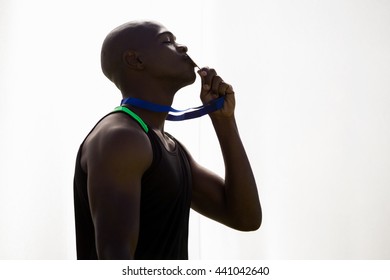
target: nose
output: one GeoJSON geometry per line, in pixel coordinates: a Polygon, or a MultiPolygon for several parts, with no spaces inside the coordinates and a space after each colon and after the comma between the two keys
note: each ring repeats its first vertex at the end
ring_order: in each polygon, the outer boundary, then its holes
{"type": "Polygon", "coordinates": [[[181,44],[177,45],[177,48],[179,52],[183,53],[187,53],[188,51],[188,50],[187,46],[183,45],[179,45],[181,44]]]}

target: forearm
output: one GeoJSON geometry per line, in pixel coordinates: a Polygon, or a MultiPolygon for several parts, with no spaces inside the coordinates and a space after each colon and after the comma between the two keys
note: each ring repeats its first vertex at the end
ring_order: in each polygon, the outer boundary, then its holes
{"type": "Polygon", "coordinates": [[[224,118],[212,118],[212,122],[216,132],[221,148],[225,165],[225,184],[224,186],[227,211],[236,227],[242,230],[252,230],[256,229],[260,226],[262,216],[260,203],[256,184],[252,169],[242,142],[240,138],[234,115],[232,117],[224,118]]]}

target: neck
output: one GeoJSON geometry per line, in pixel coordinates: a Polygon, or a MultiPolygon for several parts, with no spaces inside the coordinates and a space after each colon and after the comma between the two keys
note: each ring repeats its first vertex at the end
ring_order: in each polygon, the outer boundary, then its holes
{"type": "MultiPolygon", "coordinates": [[[[131,105],[125,104],[123,105],[127,107],[133,111],[138,115],[153,129],[163,132],[165,123],[168,113],[169,112],[156,112],[141,108],[131,105]]],[[[123,93],[123,98],[135,98],[150,102],[156,104],[160,105],[171,106],[173,102],[173,94],[169,95],[165,95],[161,93],[153,94],[138,94],[133,92],[131,93],[123,93]]]]}
{"type": "MultiPolygon", "coordinates": [[[[145,79],[141,77],[137,77],[137,80],[131,79],[125,84],[121,88],[123,98],[135,98],[159,105],[170,106],[172,105],[174,97],[177,91],[184,86],[184,85],[177,82],[175,83],[168,79],[163,80],[161,79],[145,79]]],[[[163,131],[165,121],[168,113],[167,112],[161,113],[151,111],[130,105],[125,105],[127,106],[141,117],[151,128],[163,131]]]]}
{"type": "Polygon", "coordinates": [[[166,119],[168,113],[159,113],[150,111],[140,108],[129,105],[122,105],[127,107],[139,116],[151,129],[158,130],[162,132],[164,131],[164,127],[166,119]]]}

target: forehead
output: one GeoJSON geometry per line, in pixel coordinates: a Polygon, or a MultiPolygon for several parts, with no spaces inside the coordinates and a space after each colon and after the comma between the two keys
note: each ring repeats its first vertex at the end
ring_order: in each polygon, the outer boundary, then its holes
{"type": "Polygon", "coordinates": [[[153,46],[157,42],[159,38],[165,34],[172,34],[166,27],[161,24],[154,22],[143,22],[139,24],[132,30],[136,32],[130,32],[132,33],[129,39],[134,41],[133,42],[138,46],[144,49],[153,46]]]}
{"type": "Polygon", "coordinates": [[[113,30],[106,38],[104,44],[105,48],[112,49],[116,49],[120,52],[126,49],[131,48],[137,50],[145,49],[151,46],[156,42],[160,35],[170,33],[168,29],[160,23],[151,21],[133,21],[122,25],[113,30]]]}
{"type": "Polygon", "coordinates": [[[152,37],[156,37],[162,34],[169,33],[171,33],[166,27],[161,24],[154,22],[144,22],[143,24],[139,25],[139,33],[141,33],[143,35],[147,35],[152,37]]]}

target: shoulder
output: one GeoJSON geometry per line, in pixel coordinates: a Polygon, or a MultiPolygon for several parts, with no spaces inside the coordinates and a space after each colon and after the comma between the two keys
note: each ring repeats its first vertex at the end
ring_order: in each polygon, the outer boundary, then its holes
{"type": "Polygon", "coordinates": [[[83,148],[81,161],[84,171],[88,171],[92,168],[106,168],[110,167],[115,168],[137,168],[146,170],[151,164],[153,157],[152,148],[148,137],[141,127],[133,120],[126,115],[120,113],[116,113],[108,116],[101,121],[87,138],[84,143],[83,148]]]}

